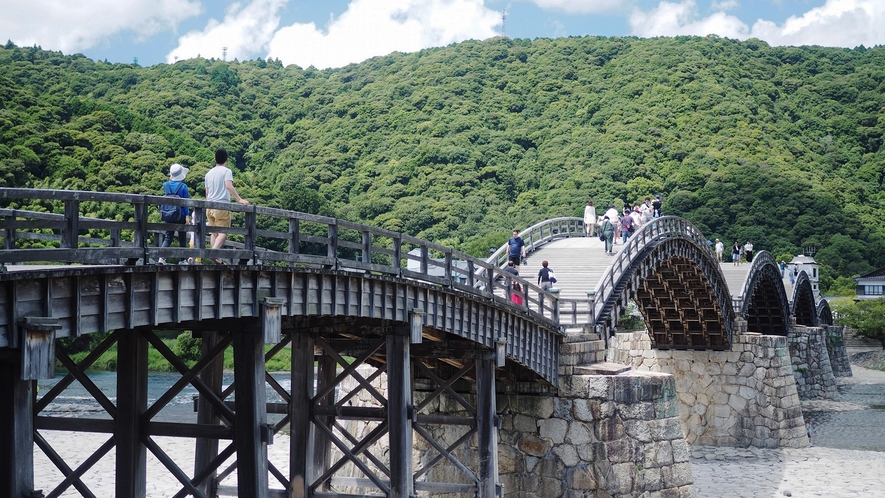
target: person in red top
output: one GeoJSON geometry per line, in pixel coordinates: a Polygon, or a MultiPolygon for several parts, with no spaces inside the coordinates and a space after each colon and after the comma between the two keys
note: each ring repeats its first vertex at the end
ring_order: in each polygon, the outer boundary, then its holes
{"type": "Polygon", "coordinates": [[[512,286],[511,301],[516,304],[522,306],[524,301],[522,295],[522,290],[520,285],[518,282],[514,282],[512,286]]]}

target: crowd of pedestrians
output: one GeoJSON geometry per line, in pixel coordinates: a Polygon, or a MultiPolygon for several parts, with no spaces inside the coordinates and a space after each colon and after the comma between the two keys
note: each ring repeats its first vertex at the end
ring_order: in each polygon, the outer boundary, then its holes
{"type": "Polygon", "coordinates": [[[618,243],[626,245],[627,239],[652,219],[662,216],[662,202],[659,194],[654,196],[654,200],[647,196],[641,204],[626,204],[620,212],[614,204],[610,204],[603,214],[598,215],[593,200],[588,201],[585,207],[583,220],[585,236],[598,236],[605,244],[605,255],[614,255],[613,246],[618,243]]]}

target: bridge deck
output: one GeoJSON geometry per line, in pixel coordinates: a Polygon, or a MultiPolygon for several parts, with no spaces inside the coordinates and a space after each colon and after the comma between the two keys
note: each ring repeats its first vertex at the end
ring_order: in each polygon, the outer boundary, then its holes
{"type": "MultiPolygon", "coordinates": [[[[537,282],[537,275],[542,266],[542,261],[547,260],[550,268],[554,271],[558,282],[553,286],[560,289],[560,297],[570,299],[587,299],[586,291],[594,290],[598,282],[612,261],[612,257],[604,254],[604,243],[600,241],[598,237],[573,237],[554,241],[543,246],[538,250],[528,255],[527,264],[520,268],[521,276],[533,282],[537,282]]],[[[616,252],[623,246],[619,244],[614,246],[616,252]]]]}
{"type": "MultiPolygon", "coordinates": [[[[522,267],[520,273],[524,278],[535,281],[542,261],[547,260],[551,269],[555,272],[558,283],[554,286],[560,289],[560,297],[567,299],[585,299],[587,291],[594,290],[614,257],[604,255],[604,244],[596,237],[574,237],[553,241],[543,246],[538,250],[530,254],[526,265],[522,267]]],[[[746,263],[736,266],[729,262],[720,265],[731,295],[740,298],[751,264],[746,263]]],[[[624,246],[620,243],[613,245],[616,255],[624,246]]],[[[791,289],[786,281],[785,285],[788,289],[788,296],[791,289]]]]}

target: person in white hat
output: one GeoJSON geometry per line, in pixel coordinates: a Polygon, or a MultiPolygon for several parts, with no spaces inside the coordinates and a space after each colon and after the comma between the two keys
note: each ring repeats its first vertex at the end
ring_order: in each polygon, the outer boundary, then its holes
{"type": "MultiPolygon", "coordinates": [[[[187,185],[183,182],[189,171],[189,169],[177,163],[170,166],[170,180],[163,184],[164,195],[176,194],[182,198],[189,198],[189,191],[187,185]]],[[[173,221],[168,223],[181,224],[189,224],[189,216],[190,214],[188,206],[180,206],[180,218],[178,222],[173,221]]],[[[184,230],[178,230],[178,236],[179,246],[183,248],[188,247],[187,240],[188,232],[184,230]]],[[[172,240],[175,234],[175,230],[170,230],[165,232],[162,247],[171,247],[172,240]]],[[[166,264],[166,259],[165,258],[158,258],[158,264],[166,264]]],[[[186,260],[181,260],[179,264],[188,264],[186,260]]]]}

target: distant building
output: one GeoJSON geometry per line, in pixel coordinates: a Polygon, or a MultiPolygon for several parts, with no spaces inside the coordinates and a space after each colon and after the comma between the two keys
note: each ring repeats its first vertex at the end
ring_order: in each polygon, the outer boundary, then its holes
{"type": "MultiPolygon", "coordinates": [[[[427,272],[428,276],[445,278],[445,259],[439,258],[429,258],[427,272]]],[[[451,276],[452,280],[462,284],[467,284],[467,272],[468,266],[466,261],[456,259],[452,261],[453,269],[459,269],[460,271],[456,272],[451,276]]],[[[420,272],[421,268],[421,262],[417,259],[409,258],[407,262],[407,270],[414,272],[420,272]]],[[[418,247],[408,252],[409,255],[415,258],[420,258],[421,251],[418,247]]]]}
{"type": "Polygon", "coordinates": [[[885,297],[885,266],[869,273],[853,278],[857,283],[856,291],[857,293],[857,299],[872,299],[885,297]]]}
{"type": "Polygon", "coordinates": [[[811,284],[816,300],[820,297],[819,284],[819,280],[820,276],[818,263],[810,256],[802,255],[800,254],[791,260],[788,266],[788,271],[792,271],[795,267],[800,273],[804,271],[807,275],[811,284]]]}

